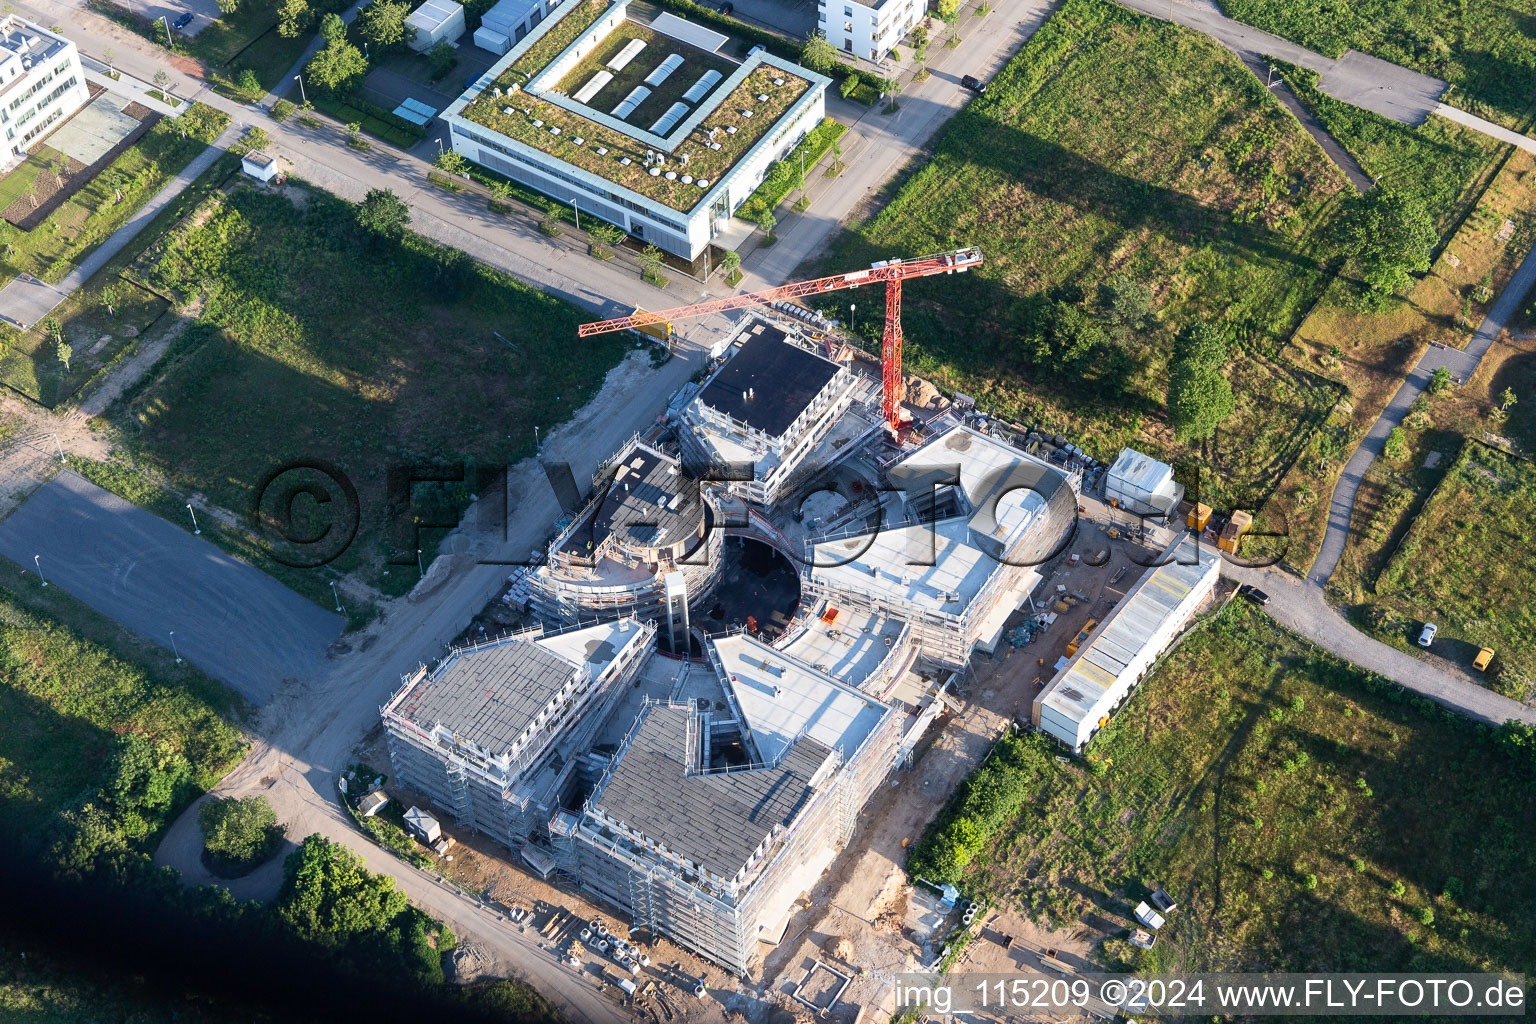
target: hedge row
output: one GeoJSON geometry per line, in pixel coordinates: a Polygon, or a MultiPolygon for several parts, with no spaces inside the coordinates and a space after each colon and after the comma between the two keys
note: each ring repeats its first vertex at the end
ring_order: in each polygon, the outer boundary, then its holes
{"type": "Polygon", "coordinates": [[[345,123],[360,123],[363,131],[403,148],[408,149],[427,135],[424,128],[395,115],[390,111],[353,97],[344,100],[332,97],[316,96],[312,102],[317,109],[345,123]]]}
{"type": "Polygon", "coordinates": [[[770,167],[762,183],[737,210],[736,216],[755,222],[764,213],[775,209],[797,185],[803,153],[805,173],[808,177],[815,166],[847,131],[847,127],[830,118],[826,118],[807,135],[795,149],[770,167]]]}

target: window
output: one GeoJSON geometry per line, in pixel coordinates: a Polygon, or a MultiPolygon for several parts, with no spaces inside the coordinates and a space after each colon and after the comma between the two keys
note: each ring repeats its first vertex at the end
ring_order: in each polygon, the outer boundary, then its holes
{"type": "Polygon", "coordinates": [[[851,18],[853,14],[852,6],[844,6],[843,10],[843,14],[845,18],[851,18]]]}
{"type": "Polygon", "coordinates": [[[846,22],[843,27],[845,32],[851,34],[853,31],[853,26],[852,22],[846,22]]]}

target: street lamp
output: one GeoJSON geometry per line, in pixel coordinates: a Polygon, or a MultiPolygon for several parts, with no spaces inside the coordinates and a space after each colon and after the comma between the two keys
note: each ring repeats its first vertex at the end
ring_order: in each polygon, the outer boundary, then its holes
{"type": "Polygon", "coordinates": [[[422,558],[422,549],[417,548],[419,576],[424,576],[424,568],[422,558]]]}
{"type": "Polygon", "coordinates": [[[169,633],[176,665],[180,665],[182,662],[174,640],[174,630],[169,633]]]}
{"type": "Polygon", "coordinates": [[[855,321],[854,317],[856,309],[856,304],[850,302],[850,311],[849,332],[850,334],[855,333],[855,321]]]}
{"type": "Polygon", "coordinates": [[[539,446],[539,427],[535,424],[533,428],[535,436],[535,448],[537,453],[539,446]]]}
{"type": "Polygon", "coordinates": [[[443,153],[443,143],[441,137],[437,137],[435,140],[437,144],[439,157],[441,157],[443,153]]]}
{"type": "Polygon", "coordinates": [[[189,512],[194,528],[194,535],[200,535],[200,529],[197,523],[195,512],[191,503],[187,503],[186,507],[189,512]]]}
{"type": "Polygon", "coordinates": [[[47,587],[48,583],[44,577],[40,565],[40,555],[35,555],[34,559],[38,574],[42,582],[42,587],[47,587]]]}
{"type": "Polygon", "coordinates": [[[162,15],[159,18],[166,33],[167,39],[167,47],[174,49],[170,27],[166,19],[166,16],[162,15]]]}
{"type": "Polygon", "coordinates": [[[339,596],[337,593],[336,585],[334,581],[328,581],[333,593],[333,598],[336,604],[336,611],[343,614],[344,610],[339,600],[339,596]]]}
{"type": "Polygon", "coordinates": [[[572,197],[571,204],[573,208],[575,219],[575,225],[578,231],[580,229],[579,214],[579,208],[577,205],[576,199],[572,197]]]}
{"type": "Polygon", "coordinates": [[[307,106],[307,97],[301,75],[296,74],[294,77],[299,84],[301,91],[301,99],[307,106]]]}

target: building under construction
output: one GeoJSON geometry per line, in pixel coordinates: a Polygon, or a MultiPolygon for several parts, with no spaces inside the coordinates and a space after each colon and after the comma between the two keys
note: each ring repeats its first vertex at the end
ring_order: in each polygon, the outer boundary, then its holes
{"type": "Polygon", "coordinates": [[[628,618],[588,627],[547,632],[538,629],[453,650],[438,665],[413,672],[381,710],[395,776],[428,797],[435,808],[450,814],[456,824],[482,831],[518,850],[529,837],[544,835],[559,794],[594,733],[613,711],[614,698],[636,677],[654,651],[654,625],[628,618]]]}
{"type": "Polygon", "coordinates": [[[994,651],[1007,619],[1041,583],[1040,569],[1069,541],[1076,521],[1077,476],[953,420],[933,424],[934,436],[920,447],[892,459],[885,467],[878,513],[863,523],[807,542],[804,582],[808,597],[828,607],[854,607],[910,623],[925,658],[942,667],[959,670],[975,650],[994,651]]]}
{"type": "Polygon", "coordinates": [[[635,925],[670,937],[735,972],[748,974],[759,958],[759,943],[776,943],[785,932],[795,899],[813,884],[851,837],[859,812],[898,760],[906,730],[925,727],[876,697],[747,636],[713,639],[708,654],[720,683],[717,700],[650,703],[642,710],[587,802],[573,838],[581,885],[630,915],[635,925]]]}
{"type": "Polygon", "coordinates": [[[687,631],[687,605],[708,595],[720,574],[723,531],[717,527],[717,510],[710,497],[676,459],[635,439],[599,472],[592,497],[548,547],[546,560],[527,579],[534,616],[547,623],[570,623],[632,615],[663,622],[675,645],[687,631]]]}
{"type": "Polygon", "coordinates": [[[876,385],[815,350],[799,332],[756,314],[746,317],[732,340],[733,350],[682,409],[677,426],[678,439],[689,467],[699,476],[723,482],[727,490],[758,505],[772,505],[807,478],[879,430],[876,385]]]}

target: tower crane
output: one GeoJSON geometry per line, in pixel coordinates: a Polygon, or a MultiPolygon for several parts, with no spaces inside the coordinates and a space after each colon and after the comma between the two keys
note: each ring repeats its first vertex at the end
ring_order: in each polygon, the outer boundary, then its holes
{"type": "Polygon", "coordinates": [[[881,283],[885,283],[885,316],[882,343],[882,414],[892,431],[899,428],[902,370],[902,330],[900,317],[902,284],[908,279],[967,271],[983,262],[981,250],[975,246],[913,259],[880,261],[865,269],[660,311],[637,311],[629,316],[580,325],[578,332],[580,337],[659,324],[721,312],[758,306],[776,301],[881,283]]]}

